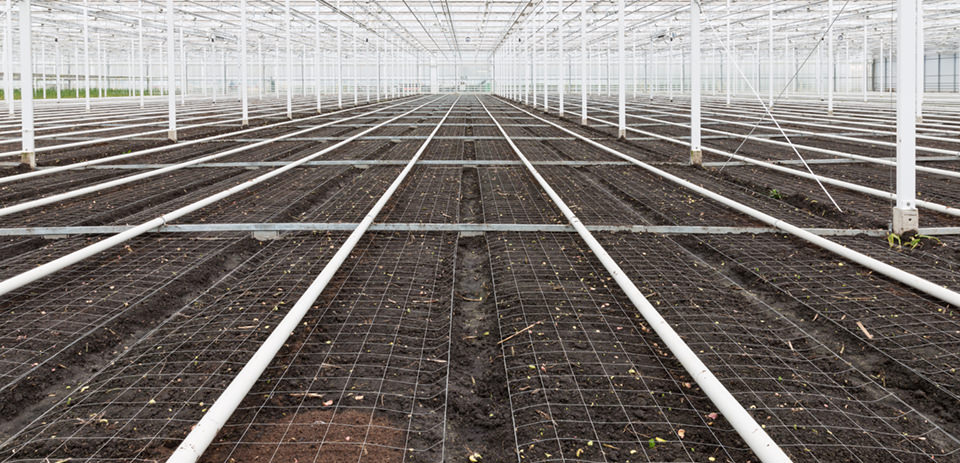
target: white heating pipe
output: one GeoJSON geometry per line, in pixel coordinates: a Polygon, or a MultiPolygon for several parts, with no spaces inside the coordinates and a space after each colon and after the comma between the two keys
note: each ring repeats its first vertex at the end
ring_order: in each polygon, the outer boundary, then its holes
{"type": "Polygon", "coordinates": [[[231,382],[168,459],[166,463],[194,463],[200,458],[221,429],[243,400],[315,302],[326,286],[350,255],[356,245],[419,159],[422,154],[458,102],[458,98],[397,177],[324,267],[319,274],[231,382]]]}
{"type": "MultiPolygon", "coordinates": [[[[535,115],[515,106],[511,106],[538,120],[552,126],[589,144],[643,168],[648,171],[740,212],[806,241],[920,291],[956,306],[960,308],[960,294],[932,282],[831,241],[738,202],[633,158],[535,115]]],[[[807,174],[803,172],[793,171],[797,174],[807,174]]],[[[826,184],[828,179],[821,178],[826,184]]]]}
{"type": "MultiPolygon", "coordinates": [[[[709,147],[702,147],[702,151],[716,154],[774,170],[809,179],[878,197],[895,200],[896,194],[877,189],[820,175],[816,175],[806,172],[793,169],[716,149],[709,147]]],[[[960,216],[960,209],[936,203],[920,200],[916,200],[914,204],[918,206],[949,215],[960,216]]],[[[670,142],[687,146],[686,142],[674,138],[629,127],[629,131],[670,142]]],[[[609,125],[615,125],[607,120],[591,117],[590,119],[609,125]]]]}
{"type": "MultiPolygon", "coordinates": [[[[780,462],[792,461],[716,377],[646,298],[615,261],[576,216],[563,200],[551,187],[514,143],[507,133],[481,101],[481,105],[526,167],[586,243],[659,337],[723,415],[763,463],[780,462]]],[[[508,103],[512,107],[558,128],[563,128],[508,103]]],[[[576,135],[585,141],[591,140],[576,135]]],[[[564,129],[565,133],[576,134],[564,129]]],[[[598,143],[590,141],[595,145],[604,146],[598,143]]],[[[625,155],[620,155],[625,158],[632,159],[625,155]]]]}
{"type": "Polygon", "coordinates": [[[371,132],[411,113],[437,100],[433,100],[367,129],[313,154],[299,159],[284,166],[202,199],[150,220],[130,229],[102,240],[32,269],[9,278],[0,282],[0,295],[6,294],[39,279],[112,247],[164,225],[169,222],[242,191],[345,145],[371,132]]]}
{"type": "MultiPolygon", "coordinates": [[[[166,173],[248,150],[293,137],[322,128],[369,115],[397,106],[404,103],[399,103],[361,114],[325,123],[250,144],[246,144],[220,152],[183,162],[137,174],[89,186],[20,203],[10,206],[0,208],[0,217],[95,192],[166,173]]],[[[241,132],[233,132],[225,135],[234,136],[241,132]]],[[[127,155],[112,156],[114,160],[127,155]]],[[[265,127],[258,127],[250,130],[258,130],[265,127]]],[[[87,161],[85,165],[90,165],[93,161],[87,161]]],[[[182,147],[188,143],[177,145],[182,147]]],[[[303,119],[296,121],[302,123],[303,119]]],[[[104,161],[104,159],[95,161],[104,161]]],[[[145,154],[141,152],[137,154],[145,154]]]]}

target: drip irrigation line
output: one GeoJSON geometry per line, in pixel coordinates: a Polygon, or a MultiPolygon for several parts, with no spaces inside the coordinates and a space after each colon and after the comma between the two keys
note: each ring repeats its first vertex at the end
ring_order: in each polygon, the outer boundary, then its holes
{"type": "Polygon", "coordinates": [[[187,205],[143,223],[133,228],[110,237],[10,278],[0,281],[0,294],[1,296],[89,257],[190,213],[228,197],[290,170],[299,165],[339,148],[364,135],[412,113],[437,100],[427,102],[411,110],[389,119],[378,125],[363,131],[341,142],[304,157],[290,164],[244,182],[233,187],[187,205]]]}
{"type": "MultiPolygon", "coordinates": [[[[589,144],[628,161],[652,173],[756,219],[769,225],[784,231],[794,236],[877,272],[926,294],[958,307],[960,307],[960,293],[951,290],[915,275],[824,238],[719,194],[624,154],[614,149],[593,141],[559,125],[535,115],[508,102],[504,102],[508,105],[577,137],[589,144]]],[[[787,169],[799,174],[803,173],[787,169]]]]}
{"type": "MultiPolygon", "coordinates": [[[[413,157],[364,218],[289,311],[273,330],[269,336],[212,405],[168,459],[167,463],[192,463],[198,460],[259,378],[330,281],[394,193],[414,166],[432,139],[428,138],[420,147],[413,157]]],[[[459,96],[434,129],[431,135],[435,135],[458,102],[459,96]]],[[[437,102],[439,98],[422,105],[409,112],[382,122],[381,127],[429,104],[437,102]]]]}
{"type": "MultiPolygon", "coordinates": [[[[595,255],[668,348],[710,399],[717,407],[740,436],[764,463],[792,461],[766,432],[716,377],[679,335],[645,297],[609,254],[531,163],[516,145],[483,103],[479,102],[490,117],[498,126],[505,139],[533,176],[595,255]]],[[[515,106],[510,105],[515,109],[527,112],[515,106]]]]}

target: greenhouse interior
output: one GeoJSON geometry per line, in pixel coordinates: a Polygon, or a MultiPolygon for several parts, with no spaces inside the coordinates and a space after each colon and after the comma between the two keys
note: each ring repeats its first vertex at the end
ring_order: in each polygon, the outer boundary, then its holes
{"type": "Polygon", "coordinates": [[[0,33],[0,463],[155,462],[442,462],[960,462],[960,21],[960,2],[949,0],[1,0],[0,33]]]}

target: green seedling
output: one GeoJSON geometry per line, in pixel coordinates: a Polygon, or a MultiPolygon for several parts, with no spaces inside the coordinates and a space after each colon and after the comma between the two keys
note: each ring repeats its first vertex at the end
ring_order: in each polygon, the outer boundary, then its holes
{"type": "Polygon", "coordinates": [[[781,200],[783,199],[781,193],[776,189],[771,189],[768,194],[769,197],[774,199],[781,200]]]}

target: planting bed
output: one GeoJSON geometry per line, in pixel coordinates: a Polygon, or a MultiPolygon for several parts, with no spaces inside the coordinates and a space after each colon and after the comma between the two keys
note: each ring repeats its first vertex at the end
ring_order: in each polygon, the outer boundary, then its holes
{"type": "MultiPolygon", "coordinates": [[[[203,454],[203,462],[560,461],[607,462],[677,461],[757,462],[749,446],[612,275],[608,256],[752,417],[794,461],[954,461],[960,454],[959,320],[955,307],[784,233],[642,169],[537,119],[542,118],[796,226],[857,232],[827,238],[951,289],[960,291],[960,240],[951,235],[891,242],[875,231],[888,227],[889,203],[860,193],[828,188],[845,211],[835,211],[814,182],[756,167],[686,167],[686,147],[641,139],[614,140],[606,127],[592,127],[490,96],[419,96],[367,117],[336,122],[365,108],[129,159],[114,164],[162,164],[180,162],[333,121],[329,127],[220,158],[214,162],[295,161],[427,102],[427,106],[315,159],[336,164],[299,166],[177,219],[167,225],[245,226],[244,230],[150,231],[0,296],[0,461],[162,461],[172,454],[323,270],[448,112],[449,116],[399,186],[309,308],[203,454]],[[566,206],[591,230],[604,254],[569,227],[566,206]],[[495,125],[496,121],[561,200],[553,200],[495,125]],[[316,227],[251,235],[251,229],[276,224],[316,227]],[[620,226],[657,226],[662,234],[611,229],[620,226]]],[[[185,168],[3,217],[4,227],[24,229],[0,240],[0,278],[7,279],[105,239],[70,226],[139,224],[277,169],[278,164],[185,168]],[[57,226],[65,236],[30,236],[31,226],[57,226]]],[[[2,207],[150,170],[111,167],[38,176],[0,185],[2,207]]],[[[885,166],[817,164],[817,172],[888,190],[885,166]]],[[[957,203],[949,180],[920,177],[933,202],[957,203]]],[[[921,212],[922,226],[957,226],[957,217],[921,212]]],[[[63,162],[98,157],[92,147],[59,154],[63,162]]],[[[644,122],[642,129],[675,137],[683,131],[644,122]]],[[[749,144],[740,153],[766,159],[763,145],[749,144]]],[[[717,122],[709,127],[734,131],[737,126],[717,122]]],[[[718,139],[715,146],[727,148],[736,141],[718,139]]]]}

